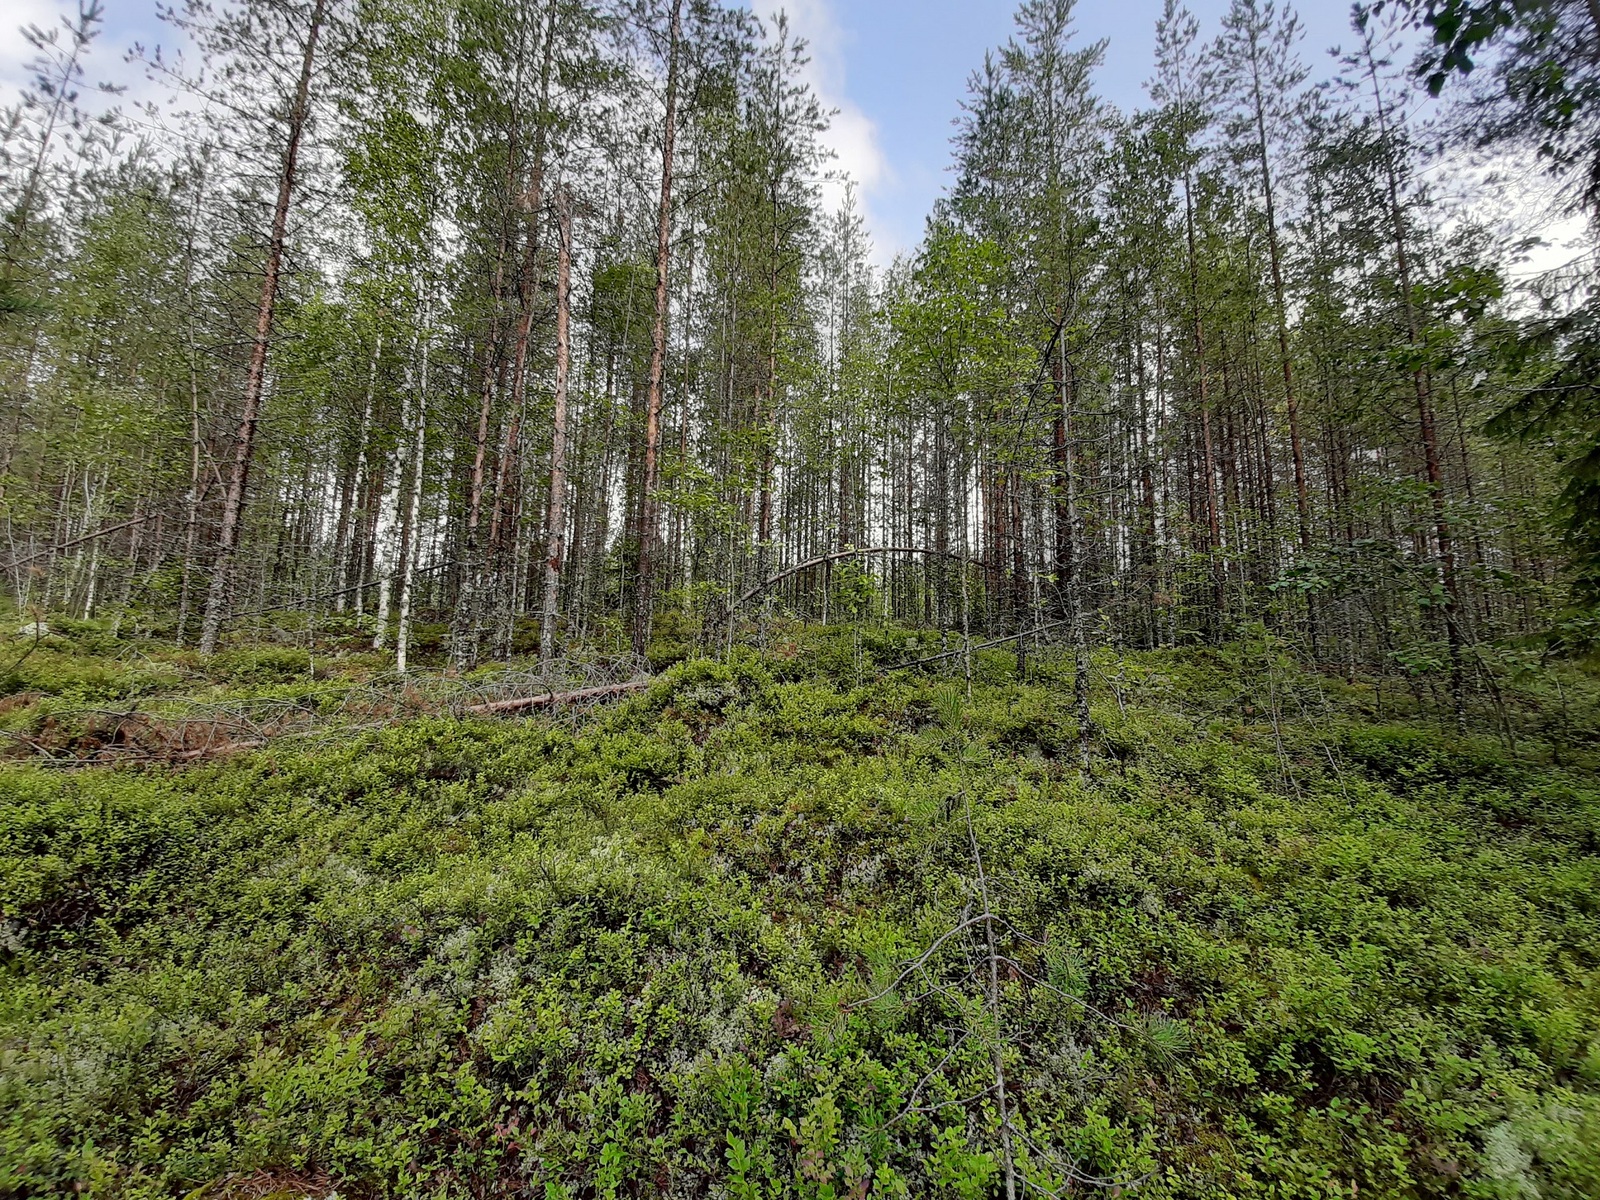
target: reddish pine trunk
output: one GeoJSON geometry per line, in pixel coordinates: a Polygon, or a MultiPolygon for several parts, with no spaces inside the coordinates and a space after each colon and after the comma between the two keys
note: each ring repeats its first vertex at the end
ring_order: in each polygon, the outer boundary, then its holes
{"type": "Polygon", "coordinates": [[[299,80],[289,118],[288,137],[282,163],[242,407],[222,519],[218,549],[204,614],[200,647],[202,654],[214,654],[228,600],[229,581],[240,535],[244,504],[265,382],[265,374],[276,295],[282,268],[288,218],[295,188],[300,147],[309,112],[310,87],[316,48],[329,0],[316,0],[309,24],[299,80]]]}

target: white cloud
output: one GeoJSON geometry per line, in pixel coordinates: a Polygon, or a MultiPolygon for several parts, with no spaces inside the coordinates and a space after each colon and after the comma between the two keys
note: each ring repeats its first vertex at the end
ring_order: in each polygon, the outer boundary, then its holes
{"type": "Polygon", "coordinates": [[[1514,286],[1527,285],[1596,252],[1600,231],[1584,216],[1573,214],[1558,182],[1531,153],[1513,151],[1476,155],[1457,149],[1438,158],[1430,172],[1430,189],[1442,206],[1442,232],[1453,235],[1467,221],[1488,231],[1501,252],[1515,250],[1508,264],[1508,281],[1514,286]]]}
{"type": "MultiPolygon", "coordinates": [[[[823,142],[835,155],[831,167],[856,181],[869,232],[873,235],[874,257],[882,266],[898,247],[892,237],[886,237],[886,227],[875,211],[875,204],[894,183],[894,173],[881,147],[876,123],[848,96],[844,47],[845,35],[835,15],[832,0],[789,0],[783,3],[764,3],[760,13],[771,29],[771,20],[780,10],[787,13],[792,32],[806,42],[810,61],[801,73],[826,108],[835,110],[823,142]]],[[[832,206],[842,201],[843,184],[831,183],[824,187],[824,201],[832,206]]]]}
{"type": "Polygon", "coordinates": [[[0,90],[8,100],[28,81],[27,67],[36,54],[23,35],[22,28],[33,24],[46,31],[59,26],[59,16],[69,11],[56,0],[10,0],[0,30],[0,90]]]}
{"type": "MultiPolygon", "coordinates": [[[[79,101],[91,115],[117,105],[127,113],[167,97],[165,86],[151,79],[143,65],[128,58],[132,43],[165,44],[169,51],[181,47],[183,40],[178,31],[158,21],[152,3],[146,8],[144,0],[113,0],[105,19],[82,61],[83,77],[79,101]],[[96,91],[101,82],[121,89],[121,96],[105,96],[96,91]]],[[[70,48],[70,36],[63,21],[77,22],[78,8],[76,0],[12,0],[0,26],[0,105],[11,104],[31,81],[30,65],[39,56],[22,31],[33,25],[47,34],[55,29],[61,50],[70,48]]]]}

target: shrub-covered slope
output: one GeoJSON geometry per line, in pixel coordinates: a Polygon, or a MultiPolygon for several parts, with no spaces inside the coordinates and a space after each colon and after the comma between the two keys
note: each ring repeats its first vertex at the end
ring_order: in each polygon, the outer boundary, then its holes
{"type": "Polygon", "coordinates": [[[1278,672],[1245,680],[1219,658],[1151,654],[1103,664],[1095,777],[1079,780],[1068,685],[1040,663],[1034,685],[980,672],[970,703],[952,682],[907,675],[837,686],[778,659],[677,666],[642,696],[584,719],[413,723],[312,752],[284,745],[218,766],[66,772],[13,764],[0,784],[0,1195],[199,1196],[980,1197],[1003,1195],[1007,1149],[1027,1195],[1126,1190],[1152,1197],[1593,1197],[1600,1193],[1600,785],[1593,771],[1419,721],[1378,722],[1367,693],[1278,672]]]}

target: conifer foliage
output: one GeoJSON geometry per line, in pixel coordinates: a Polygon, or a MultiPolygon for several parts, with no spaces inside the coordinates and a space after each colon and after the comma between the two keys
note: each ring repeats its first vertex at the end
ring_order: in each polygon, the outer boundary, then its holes
{"type": "Polygon", "coordinates": [[[0,132],[0,1197],[981,1200],[1141,1195],[1157,1200],[1592,1200],[1600,1191],[1600,299],[1593,253],[1542,274],[1440,192],[1465,150],[1548,174],[1566,216],[1600,217],[1600,0],[1373,0],[1324,72],[1285,0],[1216,0],[1211,26],[1166,0],[1143,104],[1123,112],[1096,91],[1107,47],[1079,37],[1077,0],[1027,0],[956,99],[950,180],[914,250],[882,263],[860,193],[829,156],[830,117],[791,22],[711,0],[187,0],[160,8],[193,53],[133,49],[173,103],[124,115],[90,88],[105,34],[98,0],[53,29],[28,29],[29,79],[0,132]]]}
{"type": "Polygon", "coordinates": [[[102,18],[92,5],[58,34],[35,33],[37,78],[6,127],[0,329],[0,500],[7,597],[17,612],[96,617],[210,652],[321,625],[367,639],[402,671],[419,661],[454,667],[594,646],[656,662],[755,638],[779,615],[828,623],[884,620],[1012,646],[1023,670],[1039,646],[1062,643],[1085,669],[1095,647],[1214,643],[1263,625],[1338,670],[1401,670],[1437,681],[1461,708],[1489,683],[1497,644],[1542,630],[1594,575],[1593,449],[1585,441],[1593,275],[1582,261],[1544,288],[1535,318],[1494,239],[1432,197],[1412,99],[1499,45],[1496,75],[1459,110],[1487,112],[1479,140],[1507,139],[1514,114],[1542,102],[1543,153],[1580,206],[1593,199],[1579,142],[1591,74],[1528,91],[1549,29],[1586,30],[1584,6],[1501,6],[1475,26],[1453,6],[1393,5],[1357,12],[1334,79],[1316,81],[1295,13],[1271,0],[1235,0],[1214,31],[1167,0],[1144,109],[1122,113],[1095,94],[1103,48],[1075,35],[1075,0],[1025,0],[1012,39],[982,59],[960,108],[952,183],[914,253],[876,270],[856,191],[828,162],[828,113],[805,81],[806,49],[787,24],[699,0],[240,0],[171,10],[199,59],[139,51],[186,109],[182,135],[123,143],[115,112],[96,124],[79,94],[102,18]],[[1418,26],[1439,43],[1414,80],[1400,64],[1418,26]]]}

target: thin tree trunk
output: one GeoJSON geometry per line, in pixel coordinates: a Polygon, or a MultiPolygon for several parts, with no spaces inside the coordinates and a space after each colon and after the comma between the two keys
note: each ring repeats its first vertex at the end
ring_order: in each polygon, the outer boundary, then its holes
{"type": "Polygon", "coordinates": [[[300,147],[309,112],[310,90],[316,47],[330,0],[315,0],[309,23],[299,79],[289,118],[288,137],[282,162],[239,426],[221,523],[218,552],[207,597],[200,646],[201,654],[214,654],[227,605],[230,578],[240,536],[249,473],[265,384],[266,367],[275,304],[285,248],[288,219],[295,188],[300,147]]]}
{"type": "MultiPolygon", "coordinates": [[[[1067,444],[1068,410],[1071,403],[1066,377],[1065,348],[1061,343],[1065,335],[1059,323],[1055,335],[1057,344],[1051,354],[1052,381],[1056,392],[1056,409],[1052,423],[1053,465],[1055,474],[1054,505],[1056,571],[1059,580],[1064,584],[1072,554],[1070,524],[1067,506],[1069,459],[1067,444]]],[[[1064,597],[1057,612],[1065,611],[1064,597]]],[[[1059,319],[1064,323],[1064,312],[1059,319]]]]}
{"type": "Polygon", "coordinates": [[[176,623],[175,642],[180,649],[184,645],[192,598],[192,584],[198,529],[198,516],[201,497],[201,437],[198,393],[197,370],[193,360],[194,349],[191,345],[190,380],[190,410],[191,438],[190,485],[185,498],[185,518],[184,551],[181,570],[180,601],[176,623]]]}
{"type": "MultiPolygon", "coordinates": [[[[409,531],[409,540],[403,542],[400,558],[401,579],[399,593],[399,613],[396,650],[396,669],[400,675],[406,674],[415,578],[422,540],[420,513],[424,485],[430,349],[428,330],[424,328],[422,334],[422,354],[416,398],[416,415],[412,459],[412,481],[406,525],[409,531]]],[[[422,322],[426,326],[426,313],[422,322]]]]}
{"type": "MultiPolygon", "coordinates": [[[[511,235],[509,208],[502,219],[494,255],[494,267],[490,289],[491,312],[485,341],[478,413],[474,434],[474,453],[468,480],[468,501],[460,566],[461,586],[452,625],[450,659],[455,670],[465,670],[475,664],[481,647],[484,562],[479,531],[482,516],[490,426],[496,392],[503,384],[507,362],[503,354],[502,300],[505,294],[506,263],[511,235]]],[[[517,109],[514,103],[506,153],[505,191],[508,197],[516,195],[518,157],[517,109]]],[[[525,47],[519,39],[514,100],[521,101],[525,47]]]]}
{"type": "Polygon", "coordinates": [[[662,156],[662,172],[657,223],[656,278],[640,497],[638,562],[631,642],[635,655],[643,657],[648,649],[654,596],[658,510],[658,463],[661,433],[660,426],[669,308],[670,241],[682,0],[673,0],[669,29],[669,49],[662,156]]]}
{"type": "Polygon", "coordinates": [[[1303,551],[1309,554],[1311,547],[1311,533],[1307,482],[1298,412],[1298,403],[1289,344],[1287,305],[1283,275],[1265,120],[1265,106],[1258,63],[1253,54],[1251,59],[1254,109],[1268,238],[1269,257],[1276,309],[1278,342],[1295,478],[1299,540],[1303,551]]]}
{"type": "Polygon", "coordinates": [[[768,302],[771,306],[768,335],[766,386],[766,411],[757,413],[757,431],[761,441],[758,520],[757,576],[763,578],[768,574],[772,520],[772,494],[774,467],[774,446],[776,414],[779,324],[778,272],[781,245],[780,212],[777,184],[771,184],[772,227],[768,287],[768,302]]]}
{"type": "MultiPolygon", "coordinates": [[[[1427,485],[1429,490],[1445,598],[1443,613],[1450,656],[1450,688],[1458,723],[1464,722],[1464,689],[1460,619],[1460,598],[1452,536],[1447,514],[1431,385],[1426,366],[1420,363],[1412,371],[1427,485]]],[[[1365,58],[1374,94],[1383,147],[1387,189],[1395,246],[1397,271],[1410,346],[1419,358],[1421,350],[1421,332],[1413,298],[1409,256],[1406,245],[1404,214],[1399,200],[1398,176],[1388,124],[1388,115],[1377,73],[1370,31],[1363,30],[1365,58]]]]}
{"type": "Polygon", "coordinates": [[[555,386],[550,469],[550,486],[546,525],[547,542],[540,644],[540,663],[548,667],[555,657],[560,581],[565,535],[565,464],[567,429],[568,380],[570,357],[570,282],[572,247],[572,219],[570,199],[563,186],[558,189],[556,199],[559,244],[557,277],[555,386]]]}
{"type": "Polygon", "coordinates": [[[548,139],[548,115],[558,6],[550,3],[543,42],[539,89],[539,106],[528,192],[521,199],[529,218],[520,278],[520,309],[512,354],[511,424],[504,446],[489,544],[495,565],[496,655],[509,658],[514,639],[519,592],[518,588],[520,537],[518,525],[522,492],[520,484],[521,432],[525,415],[527,363],[534,314],[538,301],[539,222],[543,209],[545,158],[548,139]],[[511,565],[509,581],[504,578],[504,566],[509,550],[511,565]]]}
{"type": "Polygon", "coordinates": [[[1186,173],[1184,190],[1188,261],[1193,319],[1196,381],[1202,428],[1206,508],[1209,536],[1208,546],[1213,587],[1214,612],[1211,624],[1214,630],[1223,620],[1224,600],[1222,570],[1219,558],[1221,535],[1215,476],[1215,464],[1209,400],[1207,392],[1206,351],[1199,287],[1195,222],[1190,181],[1186,173]]]}
{"type": "Polygon", "coordinates": [[[1069,555],[1065,577],[1067,609],[1074,654],[1074,705],[1078,726],[1078,744],[1081,772],[1087,778],[1091,765],[1092,730],[1089,699],[1091,666],[1087,628],[1085,622],[1082,520],[1080,515],[1071,411],[1064,409],[1067,458],[1065,477],[1065,494],[1069,555]]]}
{"type": "Polygon", "coordinates": [[[367,447],[372,422],[378,370],[382,352],[383,338],[381,332],[376,339],[369,369],[369,380],[365,395],[362,417],[358,430],[357,457],[351,485],[347,492],[346,512],[341,515],[341,535],[337,540],[334,584],[336,612],[342,613],[346,606],[350,559],[359,546],[359,536],[366,508],[363,477],[366,473],[367,447]]]}

